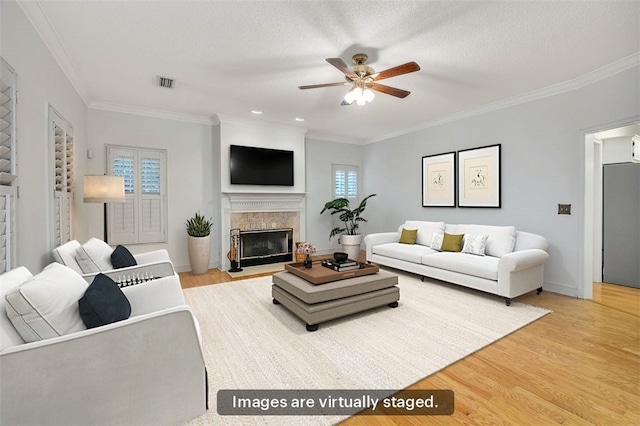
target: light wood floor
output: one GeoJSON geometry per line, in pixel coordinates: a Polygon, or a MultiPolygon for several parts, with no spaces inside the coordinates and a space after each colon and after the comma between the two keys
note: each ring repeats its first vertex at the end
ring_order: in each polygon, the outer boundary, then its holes
{"type": "MultiPolygon", "coordinates": [[[[536,296],[535,292],[516,298],[520,301],[549,309],[554,312],[415,384],[409,389],[452,389],[455,394],[455,413],[450,416],[374,416],[356,415],[343,422],[343,426],[376,425],[556,425],[640,425],[640,290],[616,285],[595,283],[593,300],[583,300],[545,291],[536,296]]],[[[226,272],[211,270],[208,274],[197,276],[186,273],[180,274],[183,288],[232,281],[226,272]]]]}

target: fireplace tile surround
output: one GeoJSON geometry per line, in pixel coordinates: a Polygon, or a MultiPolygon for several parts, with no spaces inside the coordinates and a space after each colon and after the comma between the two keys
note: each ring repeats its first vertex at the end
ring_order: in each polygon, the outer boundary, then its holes
{"type": "Polygon", "coordinates": [[[294,230],[294,240],[298,241],[296,234],[296,229],[299,235],[300,223],[299,213],[295,212],[272,212],[253,212],[231,213],[231,228],[237,228],[243,231],[273,229],[279,229],[290,228],[294,230]]]}
{"type": "Polygon", "coordinates": [[[237,228],[243,231],[252,230],[287,228],[293,229],[293,241],[303,241],[305,237],[305,194],[301,193],[222,193],[222,242],[220,264],[220,269],[227,271],[230,266],[227,256],[229,249],[229,233],[231,229],[237,228]]]}

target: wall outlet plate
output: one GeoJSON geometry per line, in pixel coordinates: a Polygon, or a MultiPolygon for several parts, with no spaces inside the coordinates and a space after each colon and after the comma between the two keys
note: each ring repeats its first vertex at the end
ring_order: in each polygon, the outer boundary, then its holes
{"type": "Polygon", "coordinates": [[[558,204],[558,214],[561,215],[561,214],[570,215],[571,213],[571,204],[558,204]]]}

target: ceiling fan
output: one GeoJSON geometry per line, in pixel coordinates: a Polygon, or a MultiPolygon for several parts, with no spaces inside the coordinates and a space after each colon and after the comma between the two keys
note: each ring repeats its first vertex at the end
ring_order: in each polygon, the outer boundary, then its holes
{"type": "Polygon", "coordinates": [[[299,86],[299,89],[309,89],[336,86],[351,86],[351,88],[345,96],[341,105],[351,105],[354,101],[360,106],[372,101],[375,96],[373,90],[403,99],[411,93],[408,91],[384,85],[377,83],[377,81],[421,70],[416,62],[410,62],[376,73],[372,67],[365,64],[368,58],[367,54],[359,53],[354,55],[352,59],[355,65],[351,69],[341,58],[328,58],[325,60],[345,74],[346,82],[341,82],[299,86]]]}

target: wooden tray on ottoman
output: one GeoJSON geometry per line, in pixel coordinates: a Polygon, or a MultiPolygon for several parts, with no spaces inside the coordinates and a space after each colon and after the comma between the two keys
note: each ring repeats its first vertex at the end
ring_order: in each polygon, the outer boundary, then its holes
{"type": "Polygon", "coordinates": [[[378,265],[363,263],[360,269],[356,269],[342,272],[335,271],[321,265],[321,260],[314,260],[312,268],[304,268],[303,263],[293,263],[285,264],[285,270],[302,278],[311,283],[316,285],[351,278],[378,273],[379,269],[378,265]]]}

